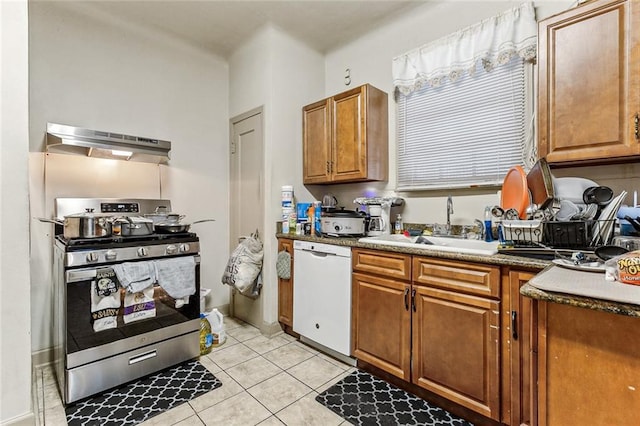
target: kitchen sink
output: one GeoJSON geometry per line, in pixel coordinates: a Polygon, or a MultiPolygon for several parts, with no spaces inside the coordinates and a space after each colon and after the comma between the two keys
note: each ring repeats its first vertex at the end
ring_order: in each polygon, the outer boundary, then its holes
{"type": "Polygon", "coordinates": [[[364,243],[369,243],[392,246],[417,248],[429,250],[482,255],[492,255],[498,253],[498,242],[487,242],[480,240],[467,239],[437,236],[427,236],[409,237],[402,235],[394,234],[371,237],[367,237],[361,238],[357,241],[364,243]]]}

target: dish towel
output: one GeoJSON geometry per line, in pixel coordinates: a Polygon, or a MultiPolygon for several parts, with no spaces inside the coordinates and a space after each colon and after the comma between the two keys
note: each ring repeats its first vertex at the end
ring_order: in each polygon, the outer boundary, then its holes
{"type": "Polygon", "coordinates": [[[155,270],[152,262],[148,261],[142,261],[140,262],[129,262],[113,265],[113,269],[122,286],[130,293],[137,293],[145,289],[151,285],[156,281],[155,270]]]}
{"type": "Polygon", "coordinates": [[[283,250],[279,252],[277,256],[276,267],[277,274],[279,278],[284,279],[291,279],[291,257],[289,253],[283,250]]]}
{"type": "Polygon", "coordinates": [[[142,291],[134,293],[126,292],[124,298],[124,312],[123,319],[125,324],[135,321],[156,316],[156,310],[154,298],[154,287],[151,285],[142,291]]]}
{"type": "Polygon", "coordinates": [[[158,283],[166,292],[170,296],[175,299],[178,299],[195,294],[196,289],[195,282],[195,260],[193,256],[188,256],[154,261],[155,273],[158,283]]]}
{"type": "Polygon", "coordinates": [[[119,309],[121,305],[121,294],[119,288],[118,281],[112,268],[101,268],[97,270],[96,278],[91,285],[91,318],[94,331],[97,332],[117,327],[117,317],[119,309]]]}

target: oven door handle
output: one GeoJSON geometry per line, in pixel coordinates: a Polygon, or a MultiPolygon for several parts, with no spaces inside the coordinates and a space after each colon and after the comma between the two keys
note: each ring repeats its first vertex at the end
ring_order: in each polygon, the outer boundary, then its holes
{"type": "Polygon", "coordinates": [[[66,272],[66,282],[69,283],[84,281],[95,279],[97,275],[97,269],[93,268],[94,269],[72,270],[66,272]]]}
{"type": "MultiPolygon", "coordinates": [[[[97,277],[97,269],[101,268],[100,266],[96,266],[98,267],[86,269],[70,270],[66,272],[66,282],[70,283],[91,280],[97,277]]],[[[200,255],[193,255],[196,265],[200,265],[201,259],[200,255]]]]}

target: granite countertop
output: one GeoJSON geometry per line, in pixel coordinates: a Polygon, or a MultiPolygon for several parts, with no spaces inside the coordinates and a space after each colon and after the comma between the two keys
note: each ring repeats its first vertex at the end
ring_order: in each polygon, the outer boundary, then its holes
{"type": "MultiPolygon", "coordinates": [[[[497,254],[489,256],[485,255],[464,254],[440,251],[430,249],[426,250],[419,247],[401,247],[370,243],[359,243],[359,237],[344,237],[338,238],[277,233],[275,237],[296,240],[310,241],[328,244],[385,251],[447,259],[458,260],[502,266],[507,266],[531,270],[541,271],[551,266],[551,261],[503,254],[497,254]]],[[[541,290],[528,283],[521,287],[520,294],[537,300],[568,305],[622,315],[640,317],[640,305],[600,299],[596,298],[564,293],[541,290]]]]}
{"type": "Polygon", "coordinates": [[[371,243],[361,243],[358,241],[360,237],[325,237],[301,235],[277,233],[275,237],[297,240],[311,241],[321,243],[352,247],[378,250],[439,258],[465,261],[495,265],[516,267],[529,270],[541,270],[552,263],[547,260],[536,259],[510,255],[498,254],[489,256],[485,255],[466,254],[441,251],[430,249],[423,249],[419,247],[402,247],[371,243]]]}
{"type": "Polygon", "coordinates": [[[539,289],[528,283],[520,287],[520,294],[537,300],[562,304],[616,314],[636,317],[640,317],[640,305],[624,303],[588,297],[562,293],[551,292],[539,289]]]}

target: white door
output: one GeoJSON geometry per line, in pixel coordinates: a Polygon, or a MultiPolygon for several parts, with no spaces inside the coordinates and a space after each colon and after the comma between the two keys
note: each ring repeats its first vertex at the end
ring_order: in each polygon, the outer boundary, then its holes
{"type": "MultiPolygon", "coordinates": [[[[240,236],[246,236],[258,230],[263,241],[263,166],[264,162],[263,149],[262,110],[261,108],[231,119],[230,180],[230,233],[231,251],[237,246],[240,236]]],[[[238,292],[232,291],[230,305],[230,311],[233,316],[260,328],[263,322],[262,295],[255,300],[244,296],[238,292]]]]}

